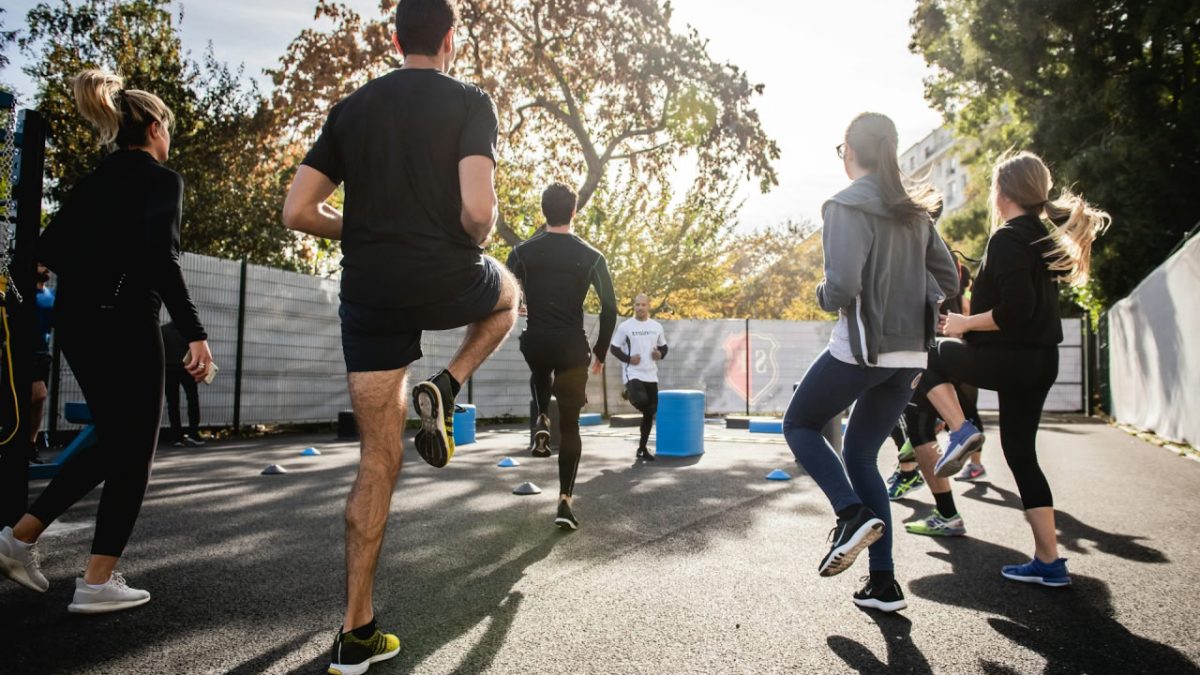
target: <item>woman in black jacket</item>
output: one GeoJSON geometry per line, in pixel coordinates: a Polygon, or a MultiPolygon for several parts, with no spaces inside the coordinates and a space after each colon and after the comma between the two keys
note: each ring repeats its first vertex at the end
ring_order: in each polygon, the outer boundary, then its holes
{"type": "Polygon", "coordinates": [[[993,172],[992,193],[994,213],[1003,221],[992,233],[972,290],[971,316],[951,313],[944,319],[943,334],[965,338],[940,341],[932,350],[922,389],[951,430],[950,443],[935,468],[938,477],[956,474],[973,451],[982,445],[983,435],[971,422],[965,420],[951,380],[998,391],[1001,445],[1016,482],[1034,535],[1035,555],[1028,563],[1004,566],[1000,572],[1008,579],[1057,587],[1071,584],[1065,561],[1058,557],[1052,495],[1036,456],[1036,436],[1043,406],[1058,371],[1058,345],[1063,339],[1059,309],[1058,280],[1077,285],[1087,282],[1092,242],[1110,224],[1110,216],[1065,189],[1056,200],[1050,201],[1051,174],[1040,158],[1023,151],[1000,159],[993,172]],[[1052,223],[1048,229],[1041,219],[1043,215],[1052,223]]]}
{"type": "Polygon", "coordinates": [[[98,443],[72,456],[15,526],[0,531],[0,567],[14,581],[43,592],[48,586],[33,549],[39,535],[59,516],[103,481],[91,555],[84,576],[76,580],[76,592],[68,610],[77,613],[109,612],[146,603],[150,593],[129,587],[114,569],[130,536],[146,491],[160,427],[164,376],[164,352],[158,321],[163,302],[189,344],[188,373],[199,382],[213,362],[205,334],[178,265],[183,182],[179,175],[162,165],[169,155],[172,114],[159,97],[144,91],[122,89],[123,79],[100,70],[86,70],[72,82],[79,112],[99,131],[102,141],[114,150],[75,187],[39,240],[38,259],[57,274],[56,338],[83,391],[97,431],[98,443]]]}

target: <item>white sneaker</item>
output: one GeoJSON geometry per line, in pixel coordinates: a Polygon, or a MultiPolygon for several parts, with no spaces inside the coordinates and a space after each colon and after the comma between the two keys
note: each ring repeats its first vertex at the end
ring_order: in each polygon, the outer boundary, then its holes
{"type": "Polygon", "coordinates": [[[11,527],[4,527],[0,532],[0,569],[7,577],[20,584],[35,591],[44,592],[48,589],[48,581],[40,570],[40,562],[41,556],[36,543],[29,547],[14,538],[11,527]]]}
{"type": "Polygon", "coordinates": [[[99,589],[93,589],[81,578],[77,578],[73,601],[68,607],[68,612],[88,614],[112,612],[142,605],[150,601],[150,592],[129,587],[121,574],[115,571],[109,580],[99,589]]]}

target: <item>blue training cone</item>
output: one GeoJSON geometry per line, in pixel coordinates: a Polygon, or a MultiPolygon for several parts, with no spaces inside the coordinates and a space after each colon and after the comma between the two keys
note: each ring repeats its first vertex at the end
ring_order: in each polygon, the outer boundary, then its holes
{"type": "Polygon", "coordinates": [[[775,469],[765,476],[766,480],[785,481],[790,480],[791,476],[786,472],[780,469],[775,469]]]}
{"type": "Polygon", "coordinates": [[[498,463],[497,467],[508,468],[520,466],[520,463],[512,457],[505,457],[498,463]]]}
{"type": "Polygon", "coordinates": [[[320,451],[313,447],[308,447],[303,450],[300,454],[303,456],[318,456],[322,454],[320,451]]]}

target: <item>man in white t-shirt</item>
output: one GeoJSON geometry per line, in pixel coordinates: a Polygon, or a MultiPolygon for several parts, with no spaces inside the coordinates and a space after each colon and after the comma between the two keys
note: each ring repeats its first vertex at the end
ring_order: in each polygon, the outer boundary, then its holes
{"type": "Polygon", "coordinates": [[[657,362],[666,356],[668,350],[662,326],[657,322],[649,318],[649,297],[640,293],[634,300],[634,318],[621,324],[614,333],[610,348],[611,353],[623,363],[622,374],[626,395],[632,405],[643,413],[637,457],[649,461],[656,459],[646,446],[657,408],[658,392],[657,362]]]}

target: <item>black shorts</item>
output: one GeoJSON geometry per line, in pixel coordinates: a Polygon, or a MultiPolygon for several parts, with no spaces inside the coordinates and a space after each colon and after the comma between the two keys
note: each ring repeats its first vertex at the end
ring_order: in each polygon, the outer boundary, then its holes
{"type": "Polygon", "coordinates": [[[638,410],[644,414],[654,415],[657,411],[658,397],[658,382],[646,382],[632,378],[626,383],[625,388],[629,402],[638,410]]]}
{"type": "Polygon", "coordinates": [[[47,352],[34,352],[33,357],[32,382],[43,382],[48,383],[50,378],[51,364],[52,361],[51,354],[47,352]]]}
{"type": "Polygon", "coordinates": [[[484,256],[481,273],[465,282],[461,290],[448,300],[426,305],[401,308],[382,308],[344,301],[339,306],[343,351],[347,372],[359,372],[393,370],[405,367],[422,357],[420,341],[423,330],[447,330],[469,325],[485,318],[493,312],[500,297],[504,277],[500,263],[488,256],[484,256]]]}

